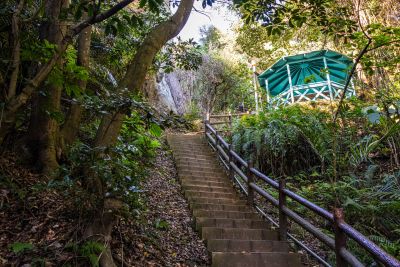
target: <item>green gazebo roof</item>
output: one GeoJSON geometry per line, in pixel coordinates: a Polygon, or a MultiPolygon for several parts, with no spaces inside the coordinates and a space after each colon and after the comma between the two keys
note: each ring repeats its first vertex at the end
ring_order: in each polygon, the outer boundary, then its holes
{"type": "Polygon", "coordinates": [[[261,87],[268,90],[271,95],[275,96],[285,91],[290,89],[290,81],[293,86],[326,81],[327,77],[325,69],[327,68],[331,81],[344,84],[347,77],[347,71],[352,64],[352,60],[346,56],[336,52],[328,50],[320,50],[302,54],[284,57],[279,60],[268,69],[258,76],[258,79],[261,87]]]}

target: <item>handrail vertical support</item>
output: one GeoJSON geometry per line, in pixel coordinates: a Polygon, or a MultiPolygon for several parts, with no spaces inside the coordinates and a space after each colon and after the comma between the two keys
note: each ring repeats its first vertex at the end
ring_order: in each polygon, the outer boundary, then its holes
{"type": "Polygon", "coordinates": [[[230,111],[229,113],[229,129],[231,132],[232,128],[232,115],[230,111]]]}
{"type": "Polygon", "coordinates": [[[231,164],[233,161],[232,148],[232,144],[229,144],[229,176],[230,180],[234,181],[234,170],[231,164]]]}
{"type": "Polygon", "coordinates": [[[206,118],[204,121],[204,133],[206,136],[207,132],[207,125],[209,124],[209,120],[206,118]]]}
{"type": "Polygon", "coordinates": [[[344,216],[343,209],[341,208],[335,208],[333,213],[334,217],[334,222],[335,242],[336,266],[339,267],[348,267],[347,263],[340,254],[340,251],[345,248],[346,248],[346,244],[347,240],[346,239],[346,235],[340,228],[340,224],[344,223],[344,216]]]}
{"type": "Polygon", "coordinates": [[[248,194],[247,201],[248,205],[253,206],[254,204],[254,191],[252,187],[251,188],[251,183],[255,182],[254,181],[254,177],[251,171],[251,168],[253,168],[253,163],[250,159],[250,161],[248,161],[248,165],[246,174],[247,178],[247,182],[248,194]]]}
{"type": "Polygon", "coordinates": [[[286,241],[287,239],[287,228],[288,224],[287,219],[287,215],[284,213],[283,208],[286,207],[287,203],[286,199],[286,195],[284,191],[286,185],[286,181],[284,177],[283,178],[279,180],[279,236],[281,241],[286,241]]]}
{"type": "Polygon", "coordinates": [[[215,150],[216,148],[218,155],[219,153],[218,148],[219,144],[219,140],[218,136],[219,134],[217,130],[215,132],[215,143],[216,145],[215,150]]]}

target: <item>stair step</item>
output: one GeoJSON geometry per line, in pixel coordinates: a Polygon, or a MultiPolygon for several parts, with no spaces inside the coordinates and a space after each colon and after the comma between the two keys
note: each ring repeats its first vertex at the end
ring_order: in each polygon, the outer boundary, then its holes
{"type": "Polygon", "coordinates": [[[246,202],[246,201],[236,198],[216,198],[198,197],[192,197],[190,198],[189,199],[190,203],[203,203],[222,204],[245,204],[246,202]]]}
{"type": "Polygon", "coordinates": [[[192,212],[195,217],[220,218],[224,218],[239,219],[260,219],[259,215],[257,213],[251,212],[247,212],[227,211],[216,211],[200,210],[196,210],[192,212]]]}
{"type": "Polygon", "coordinates": [[[180,161],[175,163],[177,164],[175,165],[180,166],[192,166],[209,167],[216,167],[216,168],[220,167],[219,163],[216,161],[198,162],[194,162],[180,161]]]}
{"type": "Polygon", "coordinates": [[[212,267],[272,267],[295,267],[302,266],[299,255],[292,253],[266,252],[255,252],[251,253],[233,252],[212,252],[212,267]]]}
{"type": "Polygon", "coordinates": [[[221,176],[215,176],[201,175],[195,174],[197,175],[178,173],[178,177],[181,179],[187,179],[195,181],[199,181],[216,182],[224,182],[229,181],[227,177],[221,176]]]}
{"type": "Polygon", "coordinates": [[[224,239],[247,240],[278,240],[278,232],[273,230],[259,229],[234,228],[202,227],[201,233],[202,239],[224,239]]]}
{"type": "Polygon", "coordinates": [[[217,197],[226,198],[231,198],[235,197],[235,195],[234,193],[220,192],[216,192],[198,191],[186,190],[184,194],[185,194],[186,197],[195,197],[197,196],[202,197],[219,198],[217,197]]]}
{"type": "Polygon", "coordinates": [[[282,252],[289,253],[289,247],[288,242],[283,241],[261,240],[243,240],[221,239],[207,239],[207,247],[208,251],[213,252],[282,252]]]}
{"type": "Polygon", "coordinates": [[[189,185],[183,185],[182,187],[186,190],[191,191],[195,191],[210,192],[214,192],[229,193],[233,193],[235,192],[232,187],[219,187],[203,186],[193,185],[187,186],[189,185]]]}
{"type": "Polygon", "coordinates": [[[270,224],[265,221],[261,220],[240,219],[218,218],[213,218],[197,217],[196,219],[195,217],[196,227],[198,231],[202,227],[217,227],[236,228],[259,229],[268,229],[270,228],[270,224]]]}
{"type": "Polygon", "coordinates": [[[199,186],[224,187],[232,187],[232,183],[231,183],[228,181],[212,182],[214,181],[195,180],[191,181],[187,180],[186,181],[182,181],[182,186],[199,186]]]}
{"type": "Polygon", "coordinates": [[[218,172],[203,171],[189,170],[180,170],[182,171],[178,172],[181,176],[192,176],[209,177],[221,177],[221,176],[225,178],[225,180],[227,176],[226,175],[222,170],[218,172]]]}
{"type": "Polygon", "coordinates": [[[195,160],[202,160],[215,161],[215,156],[213,155],[198,154],[193,152],[189,153],[185,153],[175,152],[173,154],[178,157],[182,160],[186,160],[189,162],[195,162],[195,160]]]}
{"type": "Polygon", "coordinates": [[[198,172],[215,173],[219,173],[223,174],[224,172],[220,169],[222,168],[213,167],[215,168],[209,167],[205,167],[193,166],[180,166],[178,165],[177,167],[178,171],[193,171],[198,172]]]}
{"type": "Polygon", "coordinates": [[[197,209],[203,210],[222,211],[238,211],[245,212],[249,210],[249,207],[245,205],[235,205],[219,204],[199,203],[194,203],[189,206],[194,210],[199,210],[197,209]]]}

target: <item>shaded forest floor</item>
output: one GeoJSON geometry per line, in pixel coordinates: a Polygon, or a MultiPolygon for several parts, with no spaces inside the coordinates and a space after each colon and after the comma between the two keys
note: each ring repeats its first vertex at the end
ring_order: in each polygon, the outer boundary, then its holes
{"type": "MultiPolygon", "coordinates": [[[[23,167],[15,154],[5,153],[0,159],[0,266],[90,266],[90,258],[94,255],[95,247],[81,238],[87,223],[83,218],[87,218],[84,208],[85,200],[81,197],[82,193],[71,187],[67,188],[63,181],[50,183],[39,174],[27,167],[23,167]]],[[[163,148],[159,150],[154,162],[154,166],[149,168],[148,176],[141,184],[140,202],[143,204],[129,217],[120,219],[118,225],[114,227],[111,245],[115,261],[120,266],[172,266],[176,267],[191,266],[209,266],[209,258],[206,247],[192,227],[193,223],[187,203],[181,192],[172,156],[167,146],[163,143],[163,148]]]]}

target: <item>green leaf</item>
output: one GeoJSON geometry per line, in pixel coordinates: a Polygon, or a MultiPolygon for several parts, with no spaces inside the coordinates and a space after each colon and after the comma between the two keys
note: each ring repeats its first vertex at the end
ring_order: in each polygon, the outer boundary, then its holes
{"type": "Polygon", "coordinates": [[[25,251],[31,250],[35,247],[33,245],[29,243],[16,242],[12,244],[9,247],[13,253],[14,252],[15,254],[19,254],[25,251]]]}
{"type": "Polygon", "coordinates": [[[154,123],[152,123],[149,130],[152,135],[156,137],[160,137],[162,133],[162,129],[161,128],[158,124],[154,123]]]}

